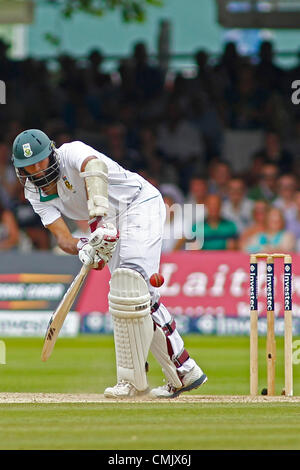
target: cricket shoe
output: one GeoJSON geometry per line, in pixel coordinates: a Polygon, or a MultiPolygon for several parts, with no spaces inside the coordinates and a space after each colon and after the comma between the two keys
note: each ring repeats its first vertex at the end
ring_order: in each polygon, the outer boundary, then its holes
{"type": "Polygon", "coordinates": [[[169,383],[163,386],[158,387],[151,390],[149,395],[153,398],[174,398],[180,395],[181,393],[186,392],[199,387],[207,381],[207,377],[198,365],[195,365],[192,370],[184,375],[181,379],[183,384],[181,388],[176,388],[169,383]]]}
{"type": "Polygon", "coordinates": [[[104,392],[104,396],[107,398],[122,398],[135,397],[143,395],[148,392],[148,389],[144,391],[140,392],[130,383],[128,381],[122,380],[121,381],[117,383],[114,387],[110,387],[106,388],[104,392]]]}

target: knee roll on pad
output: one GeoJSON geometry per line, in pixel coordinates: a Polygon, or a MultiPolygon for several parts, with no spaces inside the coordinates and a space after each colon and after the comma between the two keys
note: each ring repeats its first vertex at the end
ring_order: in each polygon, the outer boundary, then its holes
{"type": "Polygon", "coordinates": [[[148,388],[145,365],[153,335],[153,323],[150,313],[150,295],[148,287],[143,277],[137,272],[131,269],[123,268],[119,268],[113,272],[110,283],[110,290],[108,298],[109,302],[109,311],[113,317],[114,329],[114,336],[116,356],[118,381],[122,380],[126,380],[133,384],[137,390],[142,391],[148,388]]]}

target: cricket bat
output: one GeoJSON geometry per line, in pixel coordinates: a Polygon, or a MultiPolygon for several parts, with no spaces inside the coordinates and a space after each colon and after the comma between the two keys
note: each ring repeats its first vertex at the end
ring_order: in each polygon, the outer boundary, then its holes
{"type": "MultiPolygon", "coordinates": [[[[48,360],[54,348],[56,341],[65,319],[70,310],[81,287],[87,275],[92,267],[92,265],[82,265],[82,266],[79,272],[72,282],[57,308],[50,318],[45,336],[41,359],[44,362],[48,360]]],[[[101,221],[101,217],[97,217],[89,222],[90,228],[92,233],[97,228],[97,224],[101,221]]]]}
{"type": "Polygon", "coordinates": [[[65,319],[72,306],[79,291],[87,275],[91,268],[91,265],[87,266],[83,265],[77,275],[72,282],[53,315],[51,317],[47,329],[44,342],[41,358],[44,362],[48,360],[52,352],[55,345],[56,341],[65,319]]]}

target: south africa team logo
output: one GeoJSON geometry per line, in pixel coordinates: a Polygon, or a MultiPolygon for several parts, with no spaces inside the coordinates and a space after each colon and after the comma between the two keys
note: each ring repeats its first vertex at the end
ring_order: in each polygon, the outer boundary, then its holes
{"type": "Polygon", "coordinates": [[[66,176],[63,176],[63,180],[66,187],[70,190],[74,192],[76,191],[73,191],[73,186],[68,180],[66,176]]]}
{"type": "Polygon", "coordinates": [[[27,144],[23,144],[23,148],[24,156],[27,158],[31,157],[33,154],[33,152],[32,151],[29,143],[25,143],[27,144]]]}

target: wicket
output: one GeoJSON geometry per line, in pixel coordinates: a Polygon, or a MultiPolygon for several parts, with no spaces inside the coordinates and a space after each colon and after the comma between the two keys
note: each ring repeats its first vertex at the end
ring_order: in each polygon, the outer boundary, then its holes
{"type": "Polygon", "coordinates": [[[267,339],[266,344],[267,376],[267,395],[275,395],[275,374],[276,352],[275,321],[274,308],[274,259],[281,258],[284,260],[284,360],[285,382],[285,395],[289,396],[293,396],[293,379],[292,356],[292,259],[290,255],[277,253],[272,254],[258,253],[250,256],[250,395],[254,396],[258,395],[258,299],[257,291],[258,269],[258,259],[266,259],[267,305],[267,339]]]}

